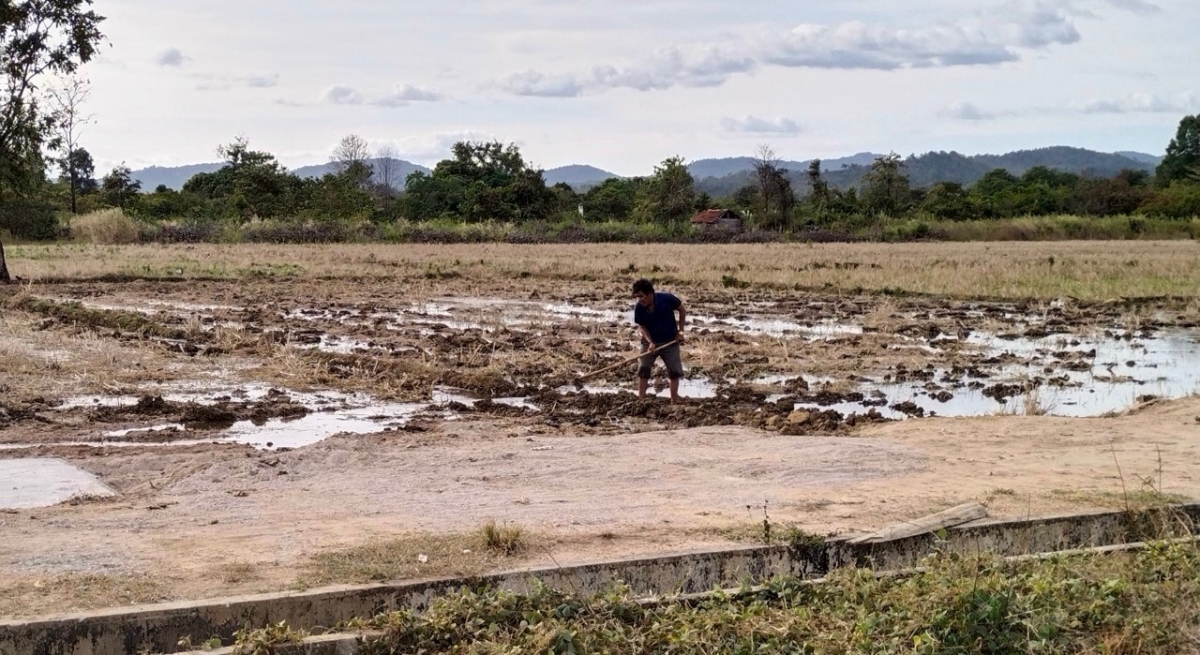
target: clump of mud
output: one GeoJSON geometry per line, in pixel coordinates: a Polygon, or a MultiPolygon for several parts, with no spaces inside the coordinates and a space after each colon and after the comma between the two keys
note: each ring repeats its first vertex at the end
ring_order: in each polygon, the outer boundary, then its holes
{"type": "Polygon", "coordinates": [[[96,422],[123,422],[153,418],[182,424],[193,430],[215,430],[226,429],[240,421],[250,421],[260,425],[274,418],[292,418],[306,415],[311,411],[308,407],[294,401],[283,392],[272,390],[263,400],[252,402],[240,402],[224,399],[212,404],[189,402],[184,403],[169,401],[160,396],[144,396],[131,406],[101,407],[91,410],[90,418],[96,422]]]}
{"type": "Polygon", "coordinates": [[[794,435],[831,433],[851,429],[861,424],[888,421],[873,408],[865,414],[844,415],[834,410],[814,411],[795,411],[796,398],[792,397],[768,404],[765,395],[746,386],[731,386],[719,390],[715,398],[685,399],[673,404],[667,399],[654,396],[640,399],[631,393],[591,393],[587,391],[564,393],[550,389],[543,389],[530,396],[529,400],[541,407],[549,425],[575,424],[591,427],[638,419],[680,428],[688,428],[729,425],[742,425],[794,435]]]}

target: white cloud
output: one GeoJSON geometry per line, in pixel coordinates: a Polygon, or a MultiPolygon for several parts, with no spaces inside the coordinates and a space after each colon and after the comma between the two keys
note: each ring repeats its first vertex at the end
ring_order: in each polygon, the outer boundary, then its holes
{"type": "Polygon", "coordinates": [[[970,103],[962,102],[954,103],[938,111],[938,115],[943,118],[958,120],[973,121],[984,121],[996,118],[996,114],[991,112],[985,111],[970,103]]]}
{"type": "Polygon", "coordinates": [[[172,47],[162,51],[156,55],[155,61],[157,65],[165,67],[180,67],[184,62],[185,58],[180,50],[172,47]]]}
{"type": "Polygon", "coordinates": [[[521,96],[550,97],[573,97],[581,95],[583,90],[580,82],[573,75],[550,76],[531,70],[527,70],[511,74],[500,83],[501,87],[510,93],[521,96]]]}
{"type": "Polygon", "coordinates": [[[1163,10],[1159,6],[1143,0],[1106,0],[1109,5],[1143,15],[1150,15],[1159,13],[1163,10]]]}
{"type": "Polygon", "coordinates": [[[453,145],[462,141],[490,141],[497,140],[505,142],[510,141],[486,132],[471,130],[459,130],[461,131],[440,132],[410,136],[396,140],[373,143],[376,148],[380,146],[391,146],[396,150],[399,158],[417,163],[433,164],[450,156],[453,145]]]}
{"type": "Polygon", "coordinates": [[[797,136],[803,131],[802,127],[797,121],[786,118],[781,118],[770,120],[757,117],[750,115],[740,118],[724,118],[721,122],[722,127],[726,132],[748,134],[763,134],[781,136],[797,136]]]}
{"type": "Polygon", "coordinates": [[[835,25],[802,24],[787,32],[762,31],[715,37],[706,41],[667,46],[642,59],[623,65],[598,65],[589,71],[553,75],[530,69],[507,76],[500,86],[512,94],[549,97],[576,97],[591,89],[627,88],[645,91],[684,87],[707,87],[723,85],[732,75],[751,73],[764,67],[894,71],[904,69],[993,65],[1021,60],[1021,50],[1035,50],[1077,43],[1081,37],[1065,7],[1037,0],[1014,0],[958,21],[911,28],[851,21],[835,25]]]}
{"type": "Polygon", "coordinates": [[[400,107],[407,106],[413,102],[435,102],[443,99],[442,95],[434,91],[407,85],[398,86],[393,93],[376,100],[372,104],[387,107],[400,107]]]}
{"type": "Polygon", "coordinates": [[[258,75],[245,75],[241,79],[249,88],[273,88],[279,84],[280,75],[274,72],[270,73],[258,75]]]}
{"type": "Polygon", "coordinates": [[[1080,108],[1084,113],[1102,114],[1106,113],[1117,114],[1144,113],[1187,113],[1200,110],[1200,99],[1194,93],[1185,93],[1172,98],[1166,98],[1153,94],[1137,93],[1114,98],[1100,99],[1093,99],[1083,104],[1080,108]]]}
{"type": "Polygon", "coordinates": [[[363,104],[363,97],[360,92],[353,88],[344,86],[334,86],[327,90],[323,97],[325,101],[333,104],[350,105],[359,105],[363,104]]]}

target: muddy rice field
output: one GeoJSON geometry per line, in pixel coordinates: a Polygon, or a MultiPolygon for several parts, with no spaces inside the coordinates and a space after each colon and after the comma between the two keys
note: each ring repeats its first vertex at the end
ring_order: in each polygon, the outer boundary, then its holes
{"type": "MultiPolygon", "coordinates": [[[[1044,287],[996,295],[790,284],[754,280],[753,250],[718,277],[626,268],[628,256],[581,271],[470,267],[405,263],[404,252],[364,245],[342,270],[306,271],[302,251],[294,267],[202,273],[168,266],[150,270],[110,252],[73,271],[49,270],[31,250],[11,249],[10,268],[34,270],[25,282],[0,291],[0,616],[27,616],[104,606],[461,573],[754,542],[761,521],[821,534],[864,532],[967,501],[985,502],[992,516],[1025,516],[1200,497],[1200,398],[1200,305],[1192,295],[1047,293],[1044,287]],[[690,314],[681,404],[670,404],[660,368],[648,399],[635,398],[632,365],[579,385],[576,376],[619,362],[637,350],[627,285],[643,273],[683,298],[690,314]],[[521,549],[490,551],[477,535],[487,521],[523,530],[521,549]]],[[[846,254],[828,249],[830,263],[891,267],[884,252],[846,254]]],[[[206,253],[218,263],[229,250],[206,253]]]]}

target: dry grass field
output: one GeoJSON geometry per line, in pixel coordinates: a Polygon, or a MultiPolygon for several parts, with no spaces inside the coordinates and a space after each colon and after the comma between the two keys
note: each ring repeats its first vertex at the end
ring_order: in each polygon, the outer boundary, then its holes
{"type": "Polygon", "coordinates": [[[1106,300],[1132,296],[1193,296],[1200,281],[1200,246],[1193,242],[1094,242],[704,245],[700,246],[607,244],[549,245],[315,245],[311,246],[223,245],[129,246],[51,245],[10,246],[13,273],[32,281],[82,279],[104,276],[211,278],[269,277],[395,279],[413,282],[415,293],[435,291],[439,281],[453,276],[488,284],[510,283],[514,288],[561,280],[584,281],[624,280],[636,275],[649,275],[665,282],[718,287],[743,283],[755,287],[817,289],[838,293],[884,290],[958,297],[1014,299],[1072,297],[1084,300],[1106,300]]]}

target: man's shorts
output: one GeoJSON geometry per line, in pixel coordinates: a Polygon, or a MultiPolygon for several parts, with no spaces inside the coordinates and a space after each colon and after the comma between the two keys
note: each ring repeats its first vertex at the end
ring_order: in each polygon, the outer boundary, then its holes
{"type": "MultiPolygon", "coordinates": [[[[684,377],[680,346],[676,344],[653,354],[642,356],[639,361],[637,376],[642,379],[650,379],[655,359],[661,358],[668,371],[669,379],[679,379],[684,377]]],[[[648,350],[648,344],[643,344],[643,351],[648,350]]]]}

